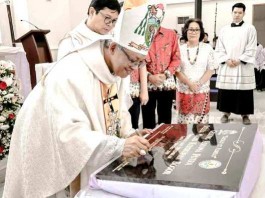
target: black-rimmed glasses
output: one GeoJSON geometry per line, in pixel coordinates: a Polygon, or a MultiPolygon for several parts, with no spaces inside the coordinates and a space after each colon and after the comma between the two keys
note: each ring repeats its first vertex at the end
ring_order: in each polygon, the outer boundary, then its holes
{"type": "Polygon", "coordinates": [[[194,29],[190,28],[192,29],[188,29],[189,32],[196,33],[200,32],[200,29],[194,29]]]}
{"type": "Polygon", "coordinates": [[[129,55],[125,50],[123,47],[120,48],[121,50],[125,55],[130,62],[132,67],[138,67],[139,68],[145,66],[145,61],[136,61],[131,59],[129,55]]]}
{"type": "Polygon", "coordinates": [[[109,24],[115,25],[117,21],[117,19],[113,19],[105,14],[99,11],[99,12],[104,18],[104,23],[107,25],[111,25],[109,24]]]}

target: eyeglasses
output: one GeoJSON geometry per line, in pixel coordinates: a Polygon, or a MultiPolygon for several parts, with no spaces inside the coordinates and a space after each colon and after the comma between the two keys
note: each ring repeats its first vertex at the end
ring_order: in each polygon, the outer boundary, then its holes
{"type": "Polygon", "coordinates": [[[113,19],[105,14],[99,11],[99,12],[104,18],[104,23],[107,25],[111,25],[109,24],[115,25],[117,21],[117,19],[113,19]]]}
{"type": "Polygon", "coordinates": [[[189,32],[196,33],[200,32],[200,29],[188,29],[189,32]]]}
{"type": "Polygon", "coordinates": [[[145,61],[136,61],[131,59],[129,55],[125,50],[123,47],[120,48],[121,50],[125,55],[130,62],[132,67],[138,67],[139,68],[144,66],[145,65],[145,61]]]}

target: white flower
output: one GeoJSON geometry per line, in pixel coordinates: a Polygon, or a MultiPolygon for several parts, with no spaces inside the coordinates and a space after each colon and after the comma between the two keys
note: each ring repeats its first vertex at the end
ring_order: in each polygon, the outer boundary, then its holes
{"type": "Polygon", "coordinates": [[[2,125],[1,127],[0,125],[0,129],[3,130],[7,130],[9,127],[9,125],[2,125]]]}
{"type": "Polygon", "coordinates": [[[13,82],[12,78],[11,78],[7,76],[6,75],[3,79],[2,77],[2,81],[6,83],[8,85],[6,86],[11,86],[13,82]]]}
{"type": "Polygon", "coordinates": [[[2,98],[9,99],[14,97],[14,94],[8,94],[6,95],[2,98]]]}
{"type": "Polygon", "coordinates": [[[14,64],[10,61],[4,61],[3,64],[4,68],[10,70],[14,70],[14,64]]]}
{"type": "Polygon", "coordinates": [[[7,118],[1,115],[0,118],[0,122],[4,122],[6,119],[7,118]]]}
{"type": "MultiPolygon", "coordinates": [[[[17,102],[18,100],[18,96],[14,96],[12,99],[12,102],[13,104],[17,102]]],[[[1,105],[0,108],[1,110],[1,105]]]]}
{"type": "Polygon", "coordinates": [[[7,111],[5,109],[2,113],[1,111],[1,116],[8,117],[9,114],[11,114],[7,111]]]}
{"type": "Polygon", "coordinates": [[[15,67],[13,63],[9,61],[1,61],[0,59],[0,81],[4,82],[7,86],[5,90],[0,90],[0,126],[1,134],[0,132],[1,143],[4,147],[4,149],[2,153],[0,153],[0,159],[6,157],[6,152],[8,152],[11,138],[11,127],[14,123],[16,115],[18,112],[23,101],[19,93],[20,89],[19,85],[17,82],[16,76],[14,74],[14,69],[15,67]],[[14,119],[8,119],[11,115],[9,114],[15,115],[14,119]],[[11,105],[9,104],[12,103],[11,105]]]}

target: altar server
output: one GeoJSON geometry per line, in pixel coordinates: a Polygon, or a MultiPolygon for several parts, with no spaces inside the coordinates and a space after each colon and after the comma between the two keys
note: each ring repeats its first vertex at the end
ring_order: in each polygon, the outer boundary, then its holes
{"type": "Polygon", "coordinates": [[[257,43],[257,35],[255,27],[253,25],[245,23],[243,20],[246,8],[243,3],[238,3],[232,6],[232,11],[233,23],[225,26],[220,31],[216,49],[217,60],[220,65],[218,72],[216,87],[219,88],[218,94],[217,109],[223,113],[221,120],[222,123],[226,123],[229,121],[229,117],[231,113],[242,115],[243,124],[251,124],[249,117],[249,115],[254,113],[254,103],[253,90],[256,87],[254,70],[255,58],[257,43]]]}

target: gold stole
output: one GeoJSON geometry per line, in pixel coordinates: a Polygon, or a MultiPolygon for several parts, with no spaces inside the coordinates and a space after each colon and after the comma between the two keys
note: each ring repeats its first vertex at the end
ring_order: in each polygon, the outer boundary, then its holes
{"type": "Polygon", "coordinates": [[[81,183],[80,185],[81,181],[80,174],[71,182],[70,187],[70,198],[74,198],[77,193],[81,190],[81,183]]]}
{"type": "Polygon", "coordinates": [[[106,134],[109,135],[115,135],[118,137],[120,137],[120,127],[121,129],[119,114],[119,101],[117,91],[117,85],[116,83],[109,85],[103,84],[101,81],[101,91],[103,103],[103,107],[105,119],[106,129],[106,134]]]}
{"type": "MultiPolygon", "coordinates": [[[[119,107],[119,102],[117,92],[117,84],[108,85],[104,84],[101,81],[101,92],[102,96],[104,113],[106,128],[106,134],[109,135],[115,135],[120,138],[120,128],[119,107]]],[[[71,198],[75,196],[80,189],[80,173],[70,185],[70,196],[71,198]]]]}

